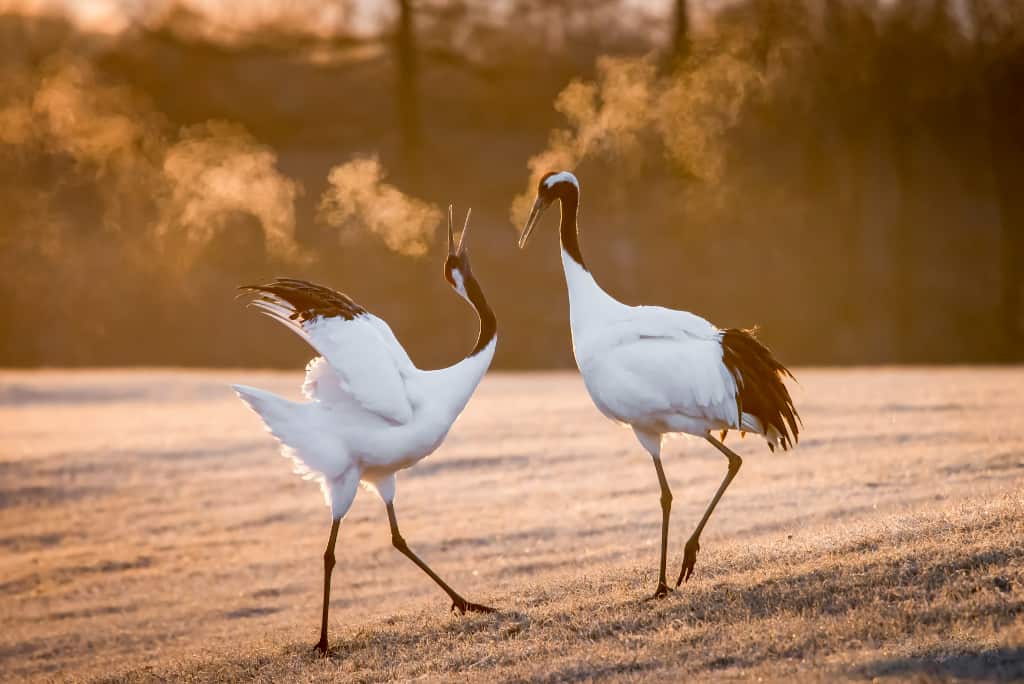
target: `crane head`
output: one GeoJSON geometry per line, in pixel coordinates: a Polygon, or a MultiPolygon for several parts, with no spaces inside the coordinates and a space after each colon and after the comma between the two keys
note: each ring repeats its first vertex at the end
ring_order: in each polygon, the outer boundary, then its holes
{"type": "Polygon", "coordinates": [[[529,216],[519,239],[519,248],[524,248],[535,226],[543,212],[566,192],[575,192],[578,196],[579,184],[574,174],[568,171],[546,173],[538,182],[537,195],[529,216]]]}
{"type": "Polygon", "coordinates": [[[453,228],[453,207],[449,204],[448,211],[448,253],[444,267],[444,276],[448,283],[463,297],[467,297],[465,285],[466,281],[472,277],[470,262],[466,239],[467,235],[471,209],[467,211],[463,229],[457,244],[453,228]]]}

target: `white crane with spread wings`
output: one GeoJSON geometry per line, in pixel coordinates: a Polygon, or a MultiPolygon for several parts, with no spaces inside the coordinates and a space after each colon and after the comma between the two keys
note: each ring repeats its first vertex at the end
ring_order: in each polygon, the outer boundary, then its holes
{"type": "Polygon", "coordinates": [[[444,369],[428,371],[417,369],[386,323],[366,310],[343,293],[302,280],[281,277],[268,284],[241,288],[256,295],[251,304],[299,335],[321,355],[309,362],[302,390],[308,402],[294,402],[257,388],[234,385],[239,397],[261,417],[268,431],[280,441],[283,454],[294,460],[297,472],[318,478],[334,520],[325,554],[322,622],[317,651],[326,653],[331,574],[335,563],[334,551],[340,523],[351,506],[360,482],[375,490],[386,505],[393,545],[431,577],[451,597],[453,611],[492,612],[491,608],[466,601],[409,548],[399,531],[394,505],[397,471],[410,467],[437,449],[469,400],[492,361],[496,346],[496,319],[471,269],[466,242],[469,213],[459,243],[456,247],[449,206],[447,257],[443,272],[450,286],[475,309],[481,323],[476,345],[462,361],[444,369]]]}

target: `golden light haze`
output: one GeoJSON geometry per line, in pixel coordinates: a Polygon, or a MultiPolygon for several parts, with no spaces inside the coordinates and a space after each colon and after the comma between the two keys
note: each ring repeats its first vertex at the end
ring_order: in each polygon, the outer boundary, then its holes
{"type": "Polygon", "coordinates": [[[311,681],[1024,681],[1024,181],[1024,0],[0,0],[0,681],[194,682],[311,681]],[[792,398],[802,417],[798,446],[772,454],[754,434],[723,436],[743,461],[719,455],[701,438],[665,440],[662,469],[652,464],[653,436],[611,422],[672,408],[712,419],[712,403],[729,409],[732,374],[743,378],[735,410],[757,415],[792,398]],[[516,244],[541,174],[564,170],[579,178],[579,246],[594,283],[618,302],[691,312],[724,329],[756,327],[766,352],[739,333],[697,328],[706,352],[689,359],[672,341],[687,315],[612,306],[560,252],[557,208],[547,211],[523,251],[516,244]],[[397,532],[378,496],[359,492],[339,528],[316,485],[295,476],[274,433],[321,461],[345,451],[356,467],[322,468],[349,479],[367,463],[416,464],[397,473],[397,532]],[[318,349],[246,304],[273,281],[301,309],[385,320],[399,343],[369,319],[307,324],[318,349]],[[472,206],[472,279],[448,270],[443,208],[453,205],[460,223],[472,206]],[[263,388],[322,421],[261,420],[232,392],[232,384],[263,388]],[[499,612],[452,614],[445,594],[402,554],[402,540],[455,589],[499,612]],[[647,600],[657,585],[664,520],[669,580],[693,560],[695,527],[702,530],[695,576],[659,600],[647,600]],[[786,390],[762,381],[772,356],[799,379],[786,390]],[[337,530],[332,593],[323,601],[330,529],[337,530]],[[326,658],[312,654],[322,613],[330,612],[326,658]],[[282,278],[297,278],[344,293],[348,300],[282,278]],[[722,497],[705,530],[699,520],[722,497]]]}
{"type": "Polygon", "coordinates": [[[530,158],[528,187],[513,201],[510,220],[521,226],[528,216],[539,180],[547,171],[575,169],[582,161],[596,158],[635,169],[643,164],[644,156],[664,157],[682,171],[693,175],[712,185],[722,181],[725,149],[720,139],[737,118],[745,101],[762,82],[762,77],[751,64],[729,53],[727,45],[719,45],[720,52],[695,59],[678,73],[660,74],[653,57],[629,58],[601,57],[596,64],[597,75],[594,81],[574,80],[556,98],[554,108],[568,120],[569,127],[552,131],[545,151],[530,158]]]}
{"type": "MultiPolygon", "coordinates": [[[[14,92],[0,112],[0,142],[28,153],[63,155],[73,161],[76,171],[91,176],[102,194],[103,218],[111,240],[143,238],[171,263],[187,266],[220,231],[227,230],[233,215],[249,214],[259,222],[270,254],[285,262],[300,262],[310,257],[295,241],[295,201],[304,188],[280,170],[274,149],[257,141],[241,124],[214,119],[175,130],[145,97],[124,85],[105,84],[90,61],[63,52],[44,61],[38,69],[9,69],[5,80],[14,92]]],[[[331,171],[319,214],[327,224],[347,232],[364,229],[380,236],[388,247],[401,254],[421,255],[440,220],[440,210],[404,195],[393,186],[382,183],[383,172],[378,161],[369,159],[338,166],[331,171]]],[[[59,241],[50,244],[50,250],[59,248],[59,241]]]]}
{"type": "Polygon", "coordinates": [[[443,206],[474,207],[474,269],[487,287],[505,335],[494,360],[497,368],[566,367],[572,350],[561,343],[567,316],[550,215],[527,253],[514,248],[540,174],[570,168],[582,181],[581,230],[589,266],[619,299],[693,311],[725,326],[761,325],[770,347],[793,363],[969,362],[1018,359],[1024,346],[1024,207],[1020,195],[1023,2],[771,2],[687,3],[626,0],[557,4],[510,0],[498,3],[168,2],[6,2],[0,15],[0,166],[6,221],[0,229],[0,281],[8,326],[0,361],[10,365],[161,363],[293,366],[302,360],[295,340],[265,337],[259,324],[228,306],[236,285],[298,275],[339,288],[387,320],[418,362],[444,364],[469,321],[442,281],[433,249],[443,206]],[[140,331],[128,312],[143,312],[156,323],[140,331]]]}
{"type": "Polygon", "coordinates": [[[379,236],[390,250],[408,256],[421,256],[425,254],[443,215],[439,208],[404,194],[394,186],[383,182],[384,170],[376,158],[354,160],[331,169],[328,178],[329,187],[324,193],[318,209],[318,217],[327,224],[346,232],[357,226],[379,236]]]}

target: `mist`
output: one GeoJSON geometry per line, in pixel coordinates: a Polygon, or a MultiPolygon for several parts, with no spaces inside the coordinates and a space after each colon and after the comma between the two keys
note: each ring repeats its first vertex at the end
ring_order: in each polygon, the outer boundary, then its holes
{"type": "Polygon", "coordinates": [[[520,226],[527,218],[539,178],[549,171],[572,170],[586,160],[598,159],[624,167],[635,174],[653,159],[663,159],[680,171],[710,184],[722,181],[724,158],[723,136],[729,127],[736,122],[744,102],[764,86],[764,77],[753,65],[730,52],[725,41],[715,41],[715,53],[692,57],[666,74],[660,73],[654,56],[635,58],[600,58],[596,65],[597,77],[592,81],[573,80],[557,97],[553,105],[570,126],[552,131],[546,149],[528,160],[529,178],[526,190],[515,198],[511,210],[512,223],[520,226]]]}
{"type": "Polygon", "coordinates": [[[354,160],[332,168],[328,176],[329,187],[322,196],[318,211],[318,218],[328,225],[339,230],[343,240],[354,231],[367,230],[380,237],[388,248],[402,255],[417,257],[426,253],[442,215],[439,208],[404,194],[394,186],[383,182],[384,170],[376,158],[354,160]]]}
{"type": "Polygon", "coordinates": [[[760,324],[764,338],[789,364],[1012,361],[1024,347],[1021,175],[1022,3],[850,2],[777,4],[752,0],[711,6],[692,2],[683,22],[671,8],[621,0],[553,8],[515,0],[505,4],[262,3],[242,14],[224,3],[5,3],[0,26],[7,57],[0,66],[0,196],[7,218],[0,229],[1,357],[9,365],[102,364],[294,365],[309,356],[297,341],[269,334],[232,300],[235,286],[280,275],[306,277],[340,289],[388,320],[418,363],[448,363],[473,336],[473,322],[439,275],[438,206],[474,207],[474,270],[485,285],[504,332],[495,363],[504,368],[570,367],[564,289],[549,217],[524,253],[514,245],[540,174],[570,168],[582,181],[582,250],[602,284],[622,301],[685,308],[727,327],[760,324]]]}
{"type": "Polygon", "coordinates": [[[100,80],[90,62],[62,54],[45,61],[36,71],[24,70],[7,76],[3,85],[15,94],[0,113],[8,155],[21,159],[35,155],[66,159],[70,164],[69,177],[94,189],[100,204],[99,224],[107,240],[130,242],[137,248],[147,242],[160,255],[170,244],[178,248],[174,260],[188,263],[226,226],[223,218],[233,212],[247,212],[259,221],[269,252],[284,260],[296,257],[294,201],[302,187],[278,171],[276,154],[238,125],[214,121],[174,131],[163,116],[130,88],[100,80]]]}

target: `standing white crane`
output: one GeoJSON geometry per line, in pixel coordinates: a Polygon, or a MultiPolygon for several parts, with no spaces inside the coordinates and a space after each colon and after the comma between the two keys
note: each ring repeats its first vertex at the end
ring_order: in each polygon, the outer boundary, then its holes
{"type": "Polygon", "coordinates": [[[586,266],[579,247],[577,221],[580,186],[572,172],[548,173],[539,181],[536,200],[518,243],[523,249],[542,212],[557,200],[561,206],[560,243],[569,299],[571,332],[576,361],[591,398],[603,415],[631,427],[641,444],[652,456],[661,491],[662,526],[659,580],[654,597],[663,597],[670,591],[666,581],[666,557],[672,496],[660,461],[664,434],[685,433],[704,438],[728,458],[728,472],[684,548],[684,558],[676,587],[693,574],[701,534],[714,509],[741,466],[743,460],[723,443],[728,429],[764,435],[772,452],[777,445],[787,450],[797,440],[799,417],[782,377],[792,375],[749,330],[721,329],[691,313],[653,306],[629,306],[614,299],[598,285],[586,266]],[[721,441],[711,434],[721,430],[721,441]]]}
{"type": "Polygon", "coordinates": [[[411,550],[400,533],[395,510],[396,472],[414,465],[439,447],[490,365],[496,348],[496,319],[471,269],[466,242],[469,214],[456,248],[449,206],[447,257],[443,273],[450,286],[476,310],[480,326],[476,345],[462,361],[445,369],[426,371],[417,369],[386,323],[340,292],[301,280],[280,277],[269,284],[240,288],[257,295],[251,304],[299,335],[321,355],[309,362],[302,390],[309,402],[297,403],[253,387],[233,385],[240,398],[262,418],[267,430],[281,442],[282,454],[294,460],[296,473],[318,478],[333,520],[324,558],[324,581],[321,631],[316,651],[326,654],[329,600],[335,548],[340,522],[351,506],[360,483],[377,492],[386,505],[393,546],[410,559],[450,596],[453,611],[493,612],[492,608],[466,601],[411,550]]]}

